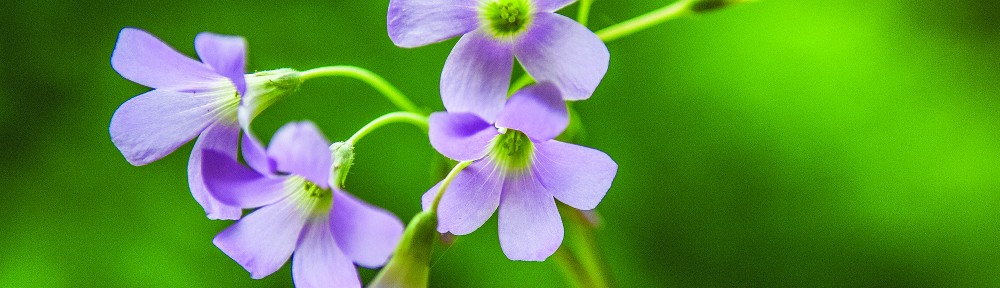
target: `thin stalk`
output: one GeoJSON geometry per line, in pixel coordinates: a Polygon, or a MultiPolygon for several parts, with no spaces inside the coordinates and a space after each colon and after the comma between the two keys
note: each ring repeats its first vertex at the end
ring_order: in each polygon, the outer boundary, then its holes
{"type": "Polygon", "coordinates": [[[579,3],[577,17],[577,22],[578,22],[585,27],[588,25],[589,16],[590,12],[590,8],[595,0],[581,0],[579,3]]]}
{"type": "Polygon", "coordinates": [[[442,182],[438,192],[436,194],[429,211],[436,213],[437,210],[442,197],[447,188],[458,174],[472,163],[472,161],[464,161],[458,163],[449,173],[442,182]]]}
{"type": "Polygon", "coordinates": [[[421,114],[410,112],[392,112],[379,117],[365,125],[348,139],[344,142],[352,147],[364,137],[381,127],[393,123],[409,123],[419,127],[426,132],[428,128],[428,118],[421,114]]]}
{"type": "Polygon", "coordinates": [[[380,76],[371,71],[359,67],[351,66],[330,66],[326,67],[322,67],[300,72],[300,78],[304,81],[320,77],[334,77],[338,76],[352,78],[362,81],[369,85],[382,94],[399,109],[419,114],[426,114],[426,112],[419,108],[397,88],[380,76]]]}
{"type": "Polygon", "coordinates": [[[693,13],[692,6],[693,0],[681,0],[674,3],[623,22],[610,26],[596,32],[596,35],[605,42],[609,42],[635,33],[649,28],[667,21],[691,14],[693,13]]]}

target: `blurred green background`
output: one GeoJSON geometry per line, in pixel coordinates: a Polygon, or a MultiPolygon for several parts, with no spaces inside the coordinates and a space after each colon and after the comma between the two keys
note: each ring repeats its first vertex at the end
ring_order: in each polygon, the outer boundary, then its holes
{"type": "MultiPolygon", "coordinates": [[[[576,105],[587,128],[584,144],[608,152],[621,166],[613,187],[598,209],[605,221],[599,236],[620,287],[1000,287],[1000,81],[1000,4],[994,1],[790,1],[765,1],[678,20],[609,44],[612,57],[609,73],[592,99],[576,105]]],[[[186,166],[191,144],[146,167],[130,167],[110,141],[107,128],[113,112],[124,101],[148,89],[117,76],[108,63],[120,28],[133,26],[148,30],[185,54],[194,55],[192,40],[199,31],[244,35],[249,40],[251,71],[288,67],[302,70],[327,65],[357,65],[380,73],[424,107],[442,109],[437,89],[441,68],[455,40],[418,49],[396,48],[384,31],[387,1],[10,1],[0,19],[0,182],[0,287],[290,287],[288,266],[263,280],[250,280],[248,273],[211,244],[212,237],[231,223],[207,220],[187,189],[186,166]]],[[[383,129],[361,142],[347,188],[361,198],[392,211],[405,221],[419,211],[419,196],[432,184],[430,165],[436,156],[422,132],[400,124],[383,129]]],[[[331,140],[343,140],[369,120],[395,109],[370,88],[354,80],[325,78],[304,83],[300,92],[271,108],[255,124],[264,140],[285,122],[308,119],[320,125],[331,140]]],[[[432,287],[567,287],[554,264],[507,261],[499,248],[495,218],[436,258],[432,276],[432,287]]],[[[670,0],[598,1],[593,6],[591,28],[599,29],[667,4],[670,0]]],[[[367,280],[375,271],[363,270],[367,280]]]]}

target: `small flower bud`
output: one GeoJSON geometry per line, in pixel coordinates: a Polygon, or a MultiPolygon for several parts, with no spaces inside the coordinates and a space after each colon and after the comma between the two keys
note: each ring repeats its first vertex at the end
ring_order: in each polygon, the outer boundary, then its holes
{"type": "Polygon", "coordinates": [[[331,153],[333,165],[331,169],[331,174],[329,180],[330,184],[339,187],[343,187],[349,170],[353,163],[354,155],[353,151],[354,147],[344,142],[335,142],[329,148],[331,153]]]}
{"type": "Polygon", "coordinates": [[[436,230],[437,224],[437,215],[429,210],[416,215],[409,224],[392,258],[388,263],[372,281],[368,288],[427,288],[433,244],[438,235],[436,230]]]}

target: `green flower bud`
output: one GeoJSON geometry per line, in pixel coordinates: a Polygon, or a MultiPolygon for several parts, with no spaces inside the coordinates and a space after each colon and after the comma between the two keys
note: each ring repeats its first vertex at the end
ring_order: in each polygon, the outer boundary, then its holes
{"type": "Polygon", "coordinates": [[[428,283],[433,245],[438,235],[436,230],[437,224],[437,218],[436,213],[426,211],[416,215],[409,224],[392,258],[371,283],[368,288],[423,288],[428,287],[428,283]]]}
{"type": "Polygon", "coordinates": [[[354,154],[354,147],[344,142],[335,142],[329,148],[331,153],[333,165],[331,169],[331,174],[329,180],[332,185],[343,188],[349,170],[353,164],[354,154]]]}

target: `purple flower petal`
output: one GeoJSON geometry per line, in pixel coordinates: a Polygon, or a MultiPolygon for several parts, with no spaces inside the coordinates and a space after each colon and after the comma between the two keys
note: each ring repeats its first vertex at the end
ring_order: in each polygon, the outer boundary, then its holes
{"type": "Polygon", "coordinates": [[[139,166],[158,160],[172,152],[195,137],[211,124],[221,119],[228,118],[230,113],[226,108],[226,101],[235,101],[231,94],[226,96],[215,93],[185,93],[157,89],[137,96],[127,101],[117,109],[111,121],[109,129],[113,142],[131,164],[139,166]]]}
{"type": "Polygon", "coordinates": [[[553,198],[530,173],[525,173],[507,180],[504,185],[499,210],[498,223],[500,244],[505,255],[512,260],[535,261],[542,261],[555,252],[563,240],[564,232],[560,216],[553,198]]]}
{"type": "Polygon", "coordinates": [[[275,163],[278,171],[302,176],[311,182],[325,188],[329,188],[329,179],[332,162],[331,156],[328,146],[330,144],[320,130],[312,122],[286,123],[274,136],[268,147],[267,154],[275,163]]]}
{"type": "Polygon", "coordinates": [[[385,265],[402,236],[404,228],[403,223],[394,215],[387,211],[363,202],[345,192],[335,190],[330,219],[330,226],[339,247],[354,262],[364,267],[375,268],[385,265]]]}
{"type": "Polygon", "coordinates": [[[261,174],[270,175],[276,174],[274,162],[267,156],[265,147],[260,142],[252,133],[244,132],[241,145],[242,154],[247,164],[254,170],[261,174]]]}
{"type": "Polygon", "coordinates": [[[307,217],[306,213],[300,210],[297,202],[293,199],[286,199],[261,208],[248,215],[217,235],[212,241],[217,247],[251,273],[251,278],[260,279],[269,275],[276,271],[288,260],[295,248],[301,232],[306,223],[307,217]]]}
{"type": "Polygon", "coordinates": [[[222,35],[206,32],[202,32],[197,35],[195,39],[195,49],[203,63],[207,64],[215,70],[218,74],[227,77],[235,86],[239,94],[244,96],[247,89],[247,85],[245,80],[247,44],[243,37],[236,36],[222,35]]]}
{"type": "Polygon", "coordinates": [[[617,171],[617,165],[608,155],[601,151],[581,146],[555,141],[548,141],[540,143],[535,143],[535,156],[532,168],[536,176],[546,189],[550,193],[562,202],[577,209],[584,210],[594,209],[600,202],[610,188],[617,171]]]}
{"type": "Polygon", "coordinates": [[[528,136],[536,141],[546,141],[556,137],[568,126],[569,120],[568,110],[557,87],[550,83],[547,82],[525,88],[513,95],[507,102],[496,122],[497,127],[509,128],[523,132],[528,136]]]}
{"type": "Polygon", "coordinates": [[[112,67],[125,78],[148,87],[175,90],[193,90],[208,85],[212,82],[217,81],[222,77],[207,66],[180,53],[170,47],[154,36],[142,30],[133,28],[123,28],[120,33],[111,60],[112,67]]]}
{"type": "Polygon", "coordinates": [[[315,218],[307,224],[293,257],[292,274],[295,287],[305,288],[324,287],[362,287],[356,269],[349,258],[339,248],[332,234],[329,221],[325,218],[315,218]]]}
{"type": "Polygon", "coordinates": [[[205,210],[208,218],[215,220],[221,219],[230,220],[239,219],[242,215],[242,209],[221,202],[211,195],[207,187],[203,173],[203,152],[211,150],[224,159],[235,159],[237,150],[240,128],[234,124],[215,123],[204,130],[194,144],[188,165],[188,180],[190,189],[195,199],[205,210]]]}
{"type": "Polygon", "coordinates": [[[463,161],[476,160],[485,156],[488,151],[491,142],[498,134],[496,128],[472,113],[456,113],[436,112],[429,117],[429,137],[432,146],[442,154],[454,160],[463,161]]]}
{"type": "Polygon", "coordinates": [[[287,187],[285,178],[273,177],[261,174],[242,165],[229,155],[223,154],[218,151],[209,150],[204,152],[203,169],[204,180],[206,186],[213,197],[224,204],[242,208],[254,208],[272,204],[289,195],[292,191],[287,187]]]}
{"type": "Polygon", "coordinates": [[[515,52],[519,61],[530,74],[539,82],[552,82],[558,86],[566,100],[580,100],[589,98],[601,81],[607,71],[610,55],[604,43],[592,32],[578,23],[564,16],[552,13],[536,13],[533,26],[515,45],[515,52]]]}
{"type": "Polygon", "coordinates": [[[462,37],[453,49],[445,63],[440,82],[442,100],[448,112],[468,112],[477,114],[489,123],[493,121],[502,108],[507,95],[513,66],[513,54],[511,46],[494,39],[485,32],[477,30],[462,37]]]}
{"type": "Polygon", "coordinates": [[[479,21],[476,9],[479,1],[473,0],[390,0],[387,16],[387,27],[389,36],[396,46],[409,48],[422,46],[443,41],[476,29],[479,21]]]}
{"type": "MultiPolygon", "coordinates": [[[[490,161],[479,160],[473,163],[459,173],[445,192],[438,207],[438,231],[442,233],[449,232],[458,235],[466,235],[478,229],[493,215],[499,205],[501,189],[503,185],[503,173],[498,166],[490,161]]],[[[431,200],[440,186],[435,186],[428,192],[431,200]]]]}
{"type": "Polygon", "coordinates": [[[553,12],[561,9],[577,1],[575,0],[534,0],[535,7],[541,12],[553,12]]]}

